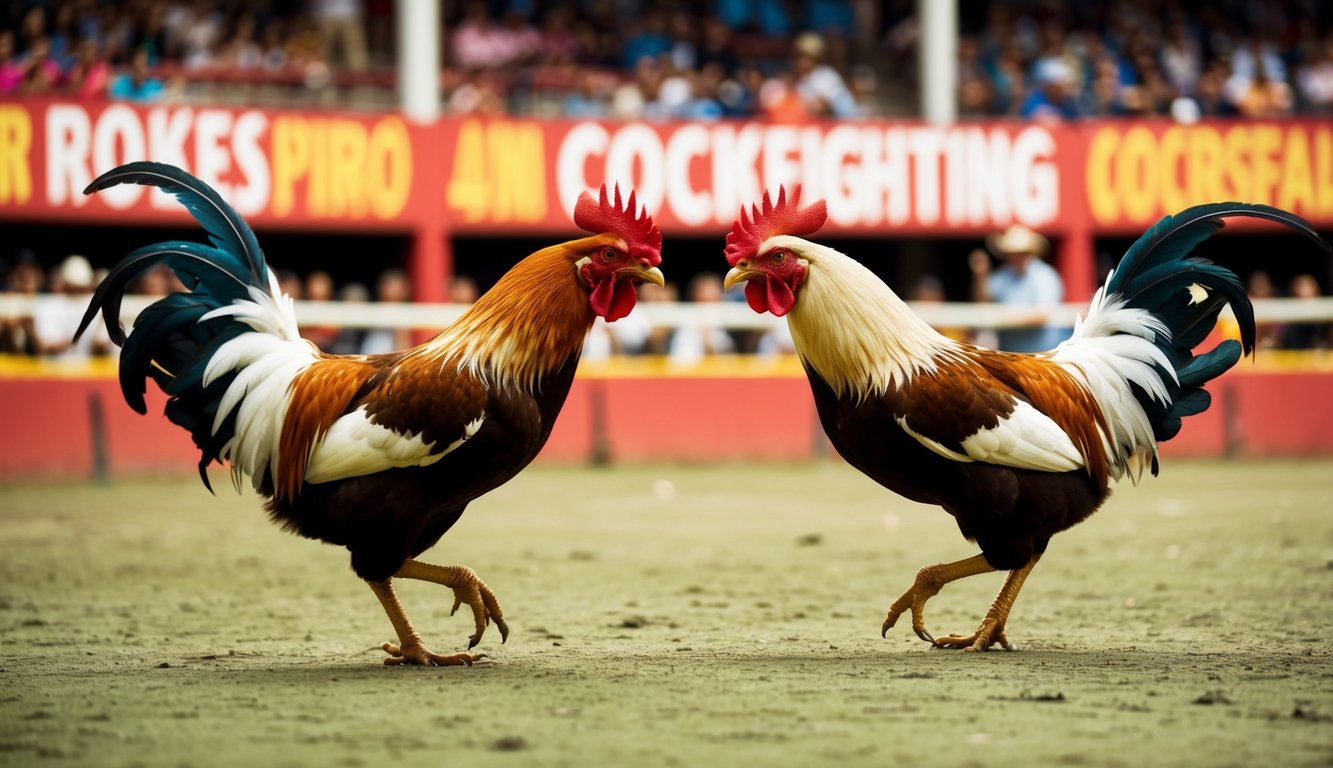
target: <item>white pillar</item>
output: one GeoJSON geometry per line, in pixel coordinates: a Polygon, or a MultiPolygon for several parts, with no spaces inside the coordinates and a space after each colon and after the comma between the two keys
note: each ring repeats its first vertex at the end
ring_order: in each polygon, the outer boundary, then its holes
{"type": "Polygon", "coordinates": [[[934,124],[951,124],[957,119],[957,76],[958,0],[917,0],[919,27],[919,63],[922,118],[934,124]]]}
{"type": "Polygon", "coordinates": [[[440,2],[436,0],[397,0],[396,7],[397,40],[399,53],[398,66],[398,90],[401,109],[408,118],[420,122],[429,122],[439,117],[441,97],[440,90],[441,53],[440,2]]]}

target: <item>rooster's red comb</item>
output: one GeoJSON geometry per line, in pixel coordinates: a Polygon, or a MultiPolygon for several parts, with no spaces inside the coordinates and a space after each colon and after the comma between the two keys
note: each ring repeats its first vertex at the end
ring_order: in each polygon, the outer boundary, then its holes
{"type": "Polygon", "coordinates": [[[661,233],[645,210],[640,214],[632,189],[623,207],[619,187],[615,185],[614,202],[610,200],[604,183],[600,189],[600,201],[595,201],[589,192],[585,191],[579,196],[573,216],[575,224],[582,229],[595,234],[614,233],[626,242],[631,256],[647,258],[652,266],[660,265],[661,233]]]}
{"type": "Polygon", "coordinates": [[[747,217],[744,205],[726,240],[725,255],[729,263],[734,267],[741,259],[754,256],[763,242],[774,235],[789,235],[800,236],[810,234],[821,228],[827,217],[826,201],[822,199],[805,208],[799,208],[801,185],[795,184],[789,201],[784,187],[780,187],[776,205],[772,202],[768,192],[764,193],[762,210],[756,205],[752,207],[752,213],[747,217]]]}

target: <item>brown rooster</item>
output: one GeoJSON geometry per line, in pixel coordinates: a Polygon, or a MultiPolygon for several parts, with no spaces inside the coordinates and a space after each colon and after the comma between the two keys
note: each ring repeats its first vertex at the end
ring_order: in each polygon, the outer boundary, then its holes
{"type": "Polygon", "coordinates": [[[636,301],[636,284],[662,281],[659,232],[647,214],[640,215],[632,192],[623,207],[618,188],[613,201],[582,194],[573,213],[576,225],[596,235],[543,249],[523,259],[451,326],[425,345],[388,355],[325,355],[298,335],[291,299],[280,293],[249,226],[211,188],[178,168],[154,163],[132,163],[108,172],[89,185],[87,194],[125,183],[153,185],[175,195],[207,230],[212,244],[168,241],[136,250],[113,269],[94,294],[82,328],[101,310],[121,353],[120,381],[127,403],[142,414],[147,376],[169,394],[166,416],[190,432],[201,452],[200,475],[212,461],[228,461],[235,484],[248,474],[275,521],[302,535],[348,548],[354,572],[369,583],[393,623],[399,642],[383,644],[387,664],[470,665],[480,656],[435,654],[424,646],[394,594],[392,578],[420,579],[446,585],[475,615],[469,649],[477,644],[492,619],[505,640],[508,630],[494,593],[466,566],[434,566],[415,559],[448,532],[471,501],[506,482],[532,461],[547,440],[572,382],[586,335],[597,316],[613,321],[629,314],[636,301]],[[127,339],[117,320],[126,285],[158,263],[169,266],[191,290],[166,296],[143,311],[127,339]]]}
{"type": "Polygon", "coordinates": [[[1157,443],[1177,435],[1183,417],[1205,411],[1211,400],[1204,386],[1254,349],[1253,309],[1237,277],[1227,269],[1187,255],[1222,226],[1224,216],[1250,216],[1283,223],[1329,248],[1303,219],[1269,207],[1231,203],[1198,206],[1161,220],[1129,249],[1072,334],[1053,351],[1034,355],[997,352],[954,341],[934,331],[869,270],[844,254],[801,238],[818,230],[827,218],[824,200],[801,209],[798,185],[789,201],[781,192],[775,206],[767,195],[748,218],[744,209],[727,239],[727,287],[742,282],[751,308],[787,317],[795,347],[806,371],[823,428],[840,454],[853,466],[886,487],[914,501],[941,506],[954,517],[963,535],[979,544],[981,555],[921,569],[912,587],[893,603],[881,628],[885,634],[909,608],[915,634],[937,646],[984,650],[997,643],[1008,649],[1005,624],[1017,594],[1053,536],[1091,515],[1110,495],[1110,482],[1127,476],[1136,482],[1145,466],[1158,470],[1157,443]],[[1010,571],[1000,592],[976,633],[933,638],[924,627],[924,604],[950,581],[994,570],[1010,571]],[[1228,303],[1240,321],[1241,343],[1229,340],[1203,355],[1193,354],[1228,303]]]}

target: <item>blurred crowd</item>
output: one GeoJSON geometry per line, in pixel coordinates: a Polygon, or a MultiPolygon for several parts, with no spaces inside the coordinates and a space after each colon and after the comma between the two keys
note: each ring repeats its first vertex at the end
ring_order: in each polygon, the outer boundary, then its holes
{"type": "MultiPolygon", "coordinates": [[[[550,116],[705,120],[747,116],[782,121],[913,113],[917,101],[917,0],[464,0],[443,4],[444,102],[452,113],[518,113],[550,116]]],[[[1187,122],[1202,116],[1316,114],[1333,112],[1333,4],[1326,0],[960,0],[958,96],[961,115],[1038,119],[1168,115],[1187,122]]],[[[191,88],[218,100],[255,98],[255,84],[279,85],[290,93],[340,91],[348,100],[375,93],[379,104],[392,105],[395,1],[391,0],[6,0],[0,3],[0,94],[53,94],[148,101],[189,97],[191,88]]]]}
{"type": "Polygon", "coordinates": [[[334,65],[359,71],[369,67],[367,34],[387,30],[389,2],[363,2],[357,0],[106,0],[10,0],[0,5],[0,93],[158,101],[181,89],[193,77],[215,72],[240,73],[290,73],[316,81],[334,65]]]}
{"type": "MultiPolygon", "coordinates": [[[[682,290],[676,283],[640,285],[640,304],[687,304],[699,310],[683,316],[677,325],[653,325],[645,312],[636,312],[610,325],[599,320],[586,342],[584,359],[601,360],[616,356],[658,355],[675,365],[688,366],[717,355],[752,354],[767,357],[794,352],[786,322],[776,323],[770,331],[730,328],[707,308],[727,302],[745,303],[740,289],[724,292],[720,274],[705,272],[693,276],[682,290]]],[[[0,353],[76,362],[118,353],[99,318],[76,344],[72,341],[95,287],[105,275],[81,255],[72,255],[45,269],[29,250],[20,250],[12,260],[0,261],[0,353]],[[30,312],[4,311],[4,298],[28,297],[30,312]]],[[[1031,310],[1022,327],[1000,332],[939,329],[948,336],[1010,351],[1038,351],[1049,349],[1069,334],[1054,325],[1050,315],[1064,297],[1057,273],[1044,262],[1046,246],[1041,236],[1010,229],[987,240],[988,252],[976,250],[968,261],[973,274],[972,300],[1026,306],[1031,310]]],[[[380,272],[372,287],[355,281],[338,285],[329,273],[318,269],[303,275],[284,269],[276,273],[281,291],[302,302],[409,303],[412,293],[408,276],[399,269],[380,272]]],[[[417,340],[407,329],[303,325],[300,333],[325,351],[337,354],[377,354],[408,348],[417,340]]],[[[1333,322],[1298,324],[1261,324],[1258,330],[1261,347],[1293,349],[1333,349],[1333,322]]],[[[1318,280],[1310,274],[1297,274],[1283,290],[1266,272],[1259,270],[1249,275],[1247,289],[1253,298],[1317,299],[1324,294],[1318,280]]],[[[160,267],[145,274],[132,287],[131,293],[146,297],[163,296],[184,288],[169,269],[160,267]]],[[[926,274],[905,295],[918,304],[946,301],[942,280],[926,274]]],[[[452,279],[446,293],[448,304],[469,305],[479,297],[479,286],[470,278],[460,274],[452,279]]]]}
{"type": "Polygon", "coordinates": [[[959,48],[959,113],[970,116],[1007,116],[1031,119],[1067,119],[1083,117],[1169,116],[1183,122],[1218,116],[1273,117],[1294,114],[1328,114],[1333,111],[1333,4],[1323,0],[1221,0],[1213,3],[1178,0],[1100,0],[1085,2],[998,1],[985,4],[985,13],[970,21],[965,17],[959,48]]]}
{"type": "MultiPolygon", "coordinates": [[[[787,119],[820,115],[850,117],[862,113],[856,88],[874,87],[870,70],[854,68],[848,41],[859,40],[857,23],[879,19],[877,4],[863,0],[714,0],[660,3],[637,0],[478,0],[443,4],[444,101],[455,114],[512,112],[589,117],[716,117],[767,115],[787,119]]],[[[298,93],[347,86],[348,99],[371,92],[392,99],[394,55],[394,0],[10,0],[0,3],[0,93],[153,101],[189,98],[195,86],[220,99],[254,97],[253,85],[277,85],[298,93]]]]}

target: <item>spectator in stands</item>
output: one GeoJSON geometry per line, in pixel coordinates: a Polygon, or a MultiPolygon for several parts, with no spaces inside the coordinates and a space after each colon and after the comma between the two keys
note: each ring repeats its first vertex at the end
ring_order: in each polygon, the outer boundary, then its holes
{"type": "Polygon", "coordinates": [[[135,281],[132,287],[132,293],[145,296],[162,297],[174,292],[184,292],[184,286],[172,270],[164,265],[158,265],[145,273],[135,281]]]}
{"type": "MultiPolygon", "coordinates": [[[[717,120],[722,116],[722,107],[713,97],[716,92],[716,80],[705,79],[702,73],[694,70],[681,70],[667,69],[658,90],[658,98],[645,105],[644,117],[651,119],[674,119],[700,121],[717,120]]],[[[711,73],[715,79],[717,74],[715,67],[711,73]]],[[[664,62],[670,67],[669,59],[663,58],[664,62]]]]}
{"type": "Polygon", "coordinates": [[[504,58],[506,53],[499,27],[494,23],[485,2],[471,2],[466,6],[463,19],[454,29],[451,40],[453,65],[467,69],[475,69],[498,66],[507,63],[504,58]]]}
{"type": "Polygon", "coordinates": [[[244,70],[259,69],[264,63],[265,51],[258,38],[258,21],[254,13],[246,12],[238,16],[229,35],[218,51],[217,61],[221,66],[244,70]]]}
{"type": "Polygon", "coordinates": [[[1329,34],[1324,41],[1306,52],[1306,59],[1299,67],[1297,73],[1297,92],[1300,103],[1306,112],[1323,115],[1333,113],[1333,34],[1329,34]]]}
{"type": "Polygon", "coordinates": [[[561,114],[566,117],[585,119],[593,119],[604,118],[609,114],[610,106],[597,73],[590,69],[581,67],[575,70],[574,76],[576,87],[567,94],[561,105],[561,114]]]}
{"type": "MultiPolygon", "coordinates": [[[[1281,347],[1288,349],[1326,349],[1333,345],[1333,324],[1323,323],[1291,323],[1281,330],[1281,347]]],[[[1294,277],[1290,285],[1289,295],[1292,299],[1304,301],[1317,300],[1321,295],[1319,283],[1313,275],[1303,273],[1294,277]]]]}
{"type": "Polygon", "coordinates": [[[1238,88],[1235,105],[1241,116],[1257,118],[1269,118],[1282,116],[1290,113],[1293,105],[1292,91],[1285,81],[1269,77],[1268,64],[1264,58],[1256,59],[1252,77],[1238,88]]]}
{"type": "Polygon", "coordinates": [[[804,11],[803,25],[807,28],[821,31],[828,37],[844,39],[851,38],[856,32],[856,19],[851,0],[807,0],[803,3],[804,11]]]}
{"type": "Polygon", "coordinates": [[[308,81],[318,82],[328,76],[329,68],[322,36],[311,20],[303,17],[295,17],[289,21],[289,30],[285,45],[285,50],[288,66],[303,71],[308,81]]]}
{"type": "Polygon", "coordinates": [[[1056,122],[1079,117],[1084,113],[1077,100],[1078,85],[1075,81],[1075,72],[1064,58],[1047,58],[1040,60],[1033,71],[1032,78],[1035,86],[1025,99],[1019,111],[1022,118],[1056,122]]]}
{"type": "MultiPolygon", "coordinates": [[[[364,354],[380,354],[404,349],[410,346],[411,334],[407,328],[378,328],[370,330],[366,333],[361,351],[364,354]]],[[[411,298],[411,287],[407,275],[399,269],[390,269],[383,272],[379,277],[376,288],[376,302],[389,304],[410,302],[411,298]]]]}
{"type": "Polygon", "coordinates": [[[539,60],[542,47],[541,31],[531,24],[524,13],[511,8],[502,16],[501,38],[506,47],[505,60],[509,66],[530,66],[539,60]]]}
{"type": "Polygon", "coordinates": [[[1101,116],[1114,116],[1124,114],[1126,110],[1123,104],[1123,91],[1125,86],[1121,77],[1121,67],[1116,55],[1103,48],[1099,48],[1090,54],[1088,62],[1090,81],[1088,85],[1088,103],[1092,113],[1101,116]]]}
{"type": "Polygon", "coordinates": [[[263,69],[270,71],[276,71],[284,69],[288,64],[288,56],[286,42],[284,35],[284,24],[279,20],[270,20],[261,33],[261,65],[263,69]]]}
{"type": "Polygon", "coordinates": [[[1033,353],[1052,349],[1069,334],[1055,322],[1055,315],[1064,297],[1063,282],[1057,271],[1043,260],[1049,248],[1048,240],[1021,224],[1014,224],[1002,232],[987,237],[987,247],[1003,261],[999,268],[992,270],[990,258],[984,250],[978,249],[971,252],[968,263],[972,273],[972,298],[978,302],[993,302],[1008,306],[1025,307],[1031,311],[1017,318],[1018,327],[1000,330],[998,334],[998,348],[1005,351],[1033,353]]]}
{"type": "Polygon", "coordinates": [[[642,59],[635,68],[633,81],[624,83],[616,89],[612,96],[611,105],[611,112],[614,117],[628,120],[637,119],[650,115],[661,117],[663,112],[657,103],[663,79],[663,73],[658,62],[652,59],[642,59]]]}
{"type": "Polygon", "coordinates": [[[807,122],[812,116],[806,104],[797,90],[795,72],[784,70],[764,80],[759,92],[759,100],[760,114],[769,122],[781,124],[797,124],[807,122]]]}
{"type": "Polygon", "coordinates": [[[726,74],[736,73],[741,63],[736,53],[732,29],[720,19],[715,17],[708,17],[703,20],[702,39],[695,54],[696,64],[701,67],[711,64],[718,64],[726,74]]]}
{"type": "Polygon", "coordinates": [[[468,72],[466,80],[453,91],[448,100],[448,112],[457,115],[501,115],[505,113],[505,104],[497,85],[498,75],[493,71],[482,69],[473,69],[468,72]]]}
{"type": "Polygon", "coordinates": [[[634,69],[645,59],[657,61],[671,52],[672,40],[668,34],[665,13],[659,8],[651,8],[631,26],[631,30],[623,43],[622,56],[622,65],[627,69],[634,69]]]}
{"type": "Polygon", "coordinates": [[[31,95],[39,95],[55,93],[57,88],[63,79],[63,74],[58,63],[50,55],[50,46],[49,39],[44,37],[33,40],[24,62],[24,70],[18,92],[31,95]]]}
{"type": "Polygon", "coordinates": [[[46,8],[41,3],[27,3],[27,9],[18,14],[18,35],[17,48],[21,51],[29,51],[38,40],[45,40],[48,36],[46,25],[46,8]]]}
{"type": "MultiPolygon", "coordinates": [[[[671,326],[659,325],[651,328],[636,350],[632,344],[632,340],[627,338],[625,342],[628,354],[637,353],[663,355],[667,352],[673,332],[671,326]]],[[[679,291],[676,283],[668,281],[662,287],[649,282],[639,286],[639,302],[645,304],[674,304],[679,301],[679,291]]],[[[640,313],[631,313],[626,320],[640,313]]],[[[622,321],[617,321],[616,326],[622,321]]]]}
{"type": "MultiPolygon", "coordinates": [[[[38,349],[32,313],[14,316],[0,317],[0,352],[13,354],[34,355],[38,354],[38,349]]],[[[43,273],[30,249],[22,249],[17,256],[16,263],[8,275],[7,285],[3,287],[5,292],[15,295],[35,299],[43,287],[43,273]]]]}
{"type": "MultiPolygon", "coordinates": [[[[1273,282],[1268,272],[1264,270],[1254,270],[1247,280],[1246,293],[1253,300],[1260,300],[1277,298],[1277,293],[1273,282]]],[[[1257,323],[1256,328],[1256,343],[1259,348],[1273,348],[1278,346],[1282,333],[1282,328],[1279,324],[1267,323],[1257,323]]]]}
{"type": "Polygon", "coordinates": [[[111,78],[111,68],[102,56],[96,39],[84,39],[79,44],[79,53],[78,60],[67,74],[64,89],[67,94],[82,99],[100,97],[106,94],[111,78]]]}
{"type": "Polygon", "coordinates": [[[617,354],[612,337],[611,326],[601,317],[596,317],[585,338],[581,356],[581,362],[604,362],[617,354]]]}
{"type": "Polygon", "coordinates": [[[777,322],[768,330],[760,335],[755,345],[755,355],[761,358],[773,358],[785,355],[795,355],[795,345],[791,334],[789,322],[777,322]]]}
{"type": "Polygon", "coordinates": [[[131,28],[127,39],[122,43],[123,47],[115,51],[105,51],[110,59],[110,53],[121,53],[141,48],[147,51],[149,63],[155,66],[167,55],[170,39],[170,33],[167,22],[171,6],[164,2],[153,2],[145,11],[135,27],[131,28]]]}
{"type": "Polygon", "coordinates": [[[841,119],[857,117],[860,111],[851,92],[840,73],[823,61],[828,47],[823,37],[813,32],[805,32],[795,39],[792,69],[795,79],[795,87],[808,113],[814,116],[841,119]]]}
{"type": "Polygon", "coordinates": [[[324,45],[324,59],[331,66],[336,63],[350,71],[364,71],[369,65],[365,33],[365,15],[361,0],[313,0],[313,15],[324,45]],[[333,55],[336,48],[338,56],[333,55]]]}
{"type": "Polygon", "coordinates": [[[960,37],[958,45],[958,67],[957,71],[959,111],[960,115],[969,117],[994,114],[996,101],[992,81],[982,60],[980,44],[977,38],[969,35],[960,37]]]}
{"type": "Polygon", "coordinates": [[[1237,46],[1231,56],[1231,71],[1228,83],[1228,89],[1234,102],[1239,106],[1243,97],[1251,88],[1255,81],[1261,79],[1266,82],[1286,82],[1286,66],[1276,46],[1267,35],[1260,34],[1237,46]]]}
{"type": "Polygon", "coordinates": [[[1137,82],[1122,90],[1122,103],[1128,114],[1144,117],[1164,115],[1170,113],[1170,106],[1178,93],[1171,85],[1159,66],[1157,56],[1153,53],[1144,51],[1136,54],[1134,67],[1138,77],[1137,82]]]}
{"type": "Polygon", "coordinates": [[[1195,94],[1204,68],[1203,48],[1198,38],[1191,32],[1187,18],[1181,12],[1176,12],[1169,23],[1166,36],[1161,49],[1161,68],[1167,81],[1180,95],[1191,96],[1195,94]]]}
{"type": "Polygon", "coordinates": [[[72,67],[78,58],[77,48],[81,38],[76,28],[75,6],[69,2],[59,2],[51,10],[51,28],[48,37],[50,44],[50,53],[64,72],[72,67]]]}
{"type": "Polygon", "coordinates": [[[786,37],[792,33],[794,24],[789,7],[790,3],[779,0],[716,0],[716,15],[734,29],[752,28],[764,35],[775,37],[786,37]]]}
{"type": "MultiPolygon", "coordinates": [[[[350,326],[343,326],[338,329],[337,336],[327,351],[333,354],[349,355],[356,354],[362,354],[365,347],[365,340],[368,332],[365,328],[350,326]]],[[[353,282],[344,285],[338,292],[337,297],[340,302],[351,304],[364,304],[370,302],[370,293],[366,286],[358,282],[353,282]]]]}
{"type": "MultiPolygon", "coordinates": [[[[627,355],[638,355],[644,353],[654,333],[646,312],[637,311],[607,326],[616,354],[627,355]]],[[[659,287],[653,284],[640,285],[640,301],[646,298],[649,303],[656,303],[661,299],[662,293],[659,287]],[[652,286],[645,297],[643,289],[652,286]]]]}
{"type": "Polygon", "coordinates": [[[1022,58],[1018,47],[1012,44],[1003,47],[994,61],[991,74],[994,85],[995,101],[995,111],[997,115],[1017,116],[1023,104],[1027,86],[1027,78],[1022,65],[1022,58]]]}
{"type": "Polygon", "coordinates": [[[37,351],[40,355],[64,361],[86,360],[92,356],[109,354],[112,347],[104,325],[99,316],[90,328],[77,342],[73,341],[94,287],[95,277],[91,264],[82,255],[71,255],[62,262],[57,272],[58,287],[52,287],[56,293],[38,298],[33,317],[33,334],[37,351]]]}
{"type": "MultiPolygon", "coordinates": [[[[308,302],[318,302],[323,303],[333,300],[335,291],[334,282],[330,274],[322,270],[315,270],[308,274],[304,282],[304,300],[308,302]]],[[[301,326],[300,331],[302,337],[309,340],[322,350],[328,350],[338,338],[338,327],[321,325],[322,326],[301,326]]]]}
{"type": "Polygon", "coordinates": [[[0,30],[0,94],[16,93],[23,81],[25,70],[24,62],[20,59],[15,50],[15,36],[13,30],[0,30]]]}
{"type": "MultiPolygon", "coordinates": [[[[724,117],[737,118],[753,117],[759,114],[760,109],[759,96],[764,80],[763,73],[755,66],[747,64],[739,67],[734,76],[723,80],[718,86],[717,91],[718,101],[723,111],[724,117]]],[[[709,62],[720,66],[721,62],[709,62]]]]}
{"type": "MultiPolygon", "coordinates": [[[[578,63],[582,59],[583,47],[580,41],[580,36],[575,26],[573,13],[570,5],[559,5],[546,12],[541,29],[539,51],[539,58],[542,63],[548,65],[558,65],[578,63]]],[[[589,25],[585,25],[584,35],[590,29],[589,25]]]]}
{"type": "Polygon", "coordinates": [[[1230,117],[1237,114],[1236,108],[1227,97],[1226,90],[1228,67],[1224,61],[1216,60],[1207,65],[1199,80],[1194,99],[1201,117],[1230,117]]]}
{"type": "Polygon", "coordinates": [[[446,299],[448,303],[464,306],[468,306],[476,302],[480,295],[479,288],[475,280],[465,275],[455,275],[449,282],[446,294],[446,299]]]}
{"type": "Polygon", "coordinates": [[[276,271],[276,277],[279,293],[287,296],[294,300],[299,300],[303,298],[303,283],[298,273],[289,269],[280,269],[276,271]]]}
{"type": "Polygon", "coordinates": [[[671,13],[669,22],[671,47],[667,55],[673,67],[679,70],[696,70],[700,64],[700,31],[698,19],[679,7],[671,13]]]}
{"type": "MultiPolygon", "coordinates": [[[[734,341],[724,328],[705,318],[696,318],[696,322],[677,327],[671,335],[668,351],[668,359],[674,365],[693,365],[712,355],[734,352],[734,341]]],[[[689,282],[688,299],[698,309],[703,309],[710,305],[722,304],[724,292],[722,278],[715,273],[703,273],[696,276],[689,282]]]]}
{"type": "Polygon", "coordinates": [[[133,53],[129,71],[118,75],[112,80],[108,94],[111,99],[145,103],[155,102],[162,99],[165,89],[163,81],[159,78],[152,75],[149,66],[149,53],[147,48],[138,48],[133,53]]]}
{"type": "Polygon", "coordinates": [[[211,0],[195,0],[194,4],[174,6],[167,16],[166,23],[169,54],[180,61],[185,69],[194,71],[213,65],[216,49],[224,37],[224,21],[211,0]]]}
{"type": "MultiPolygon", "coordinates": [[[[909,296],[910,301],[923,304],[942,304],[946,302],[947,298],[943,283],[939,277],[933,274],[925,274],[919,278],[909,296]]],[[[971,342],[970,334],[966,328],[952,327],[937,327],[936,330],[945,336],[958,341],[971,342]]]]}

